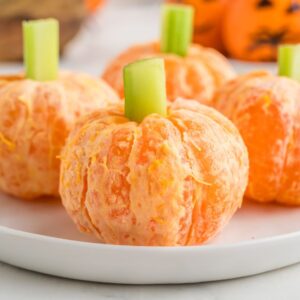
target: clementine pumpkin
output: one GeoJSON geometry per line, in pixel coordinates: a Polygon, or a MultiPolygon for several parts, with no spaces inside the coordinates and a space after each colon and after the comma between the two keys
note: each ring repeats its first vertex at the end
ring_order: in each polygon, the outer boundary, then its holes
{"type": "Polygon", "coordinates": [[[201,105],[194,101],[177,100],[169,105],[167,118],[156,114],[149,114],[140,124],[128,120],[124,115],[123,105],[119,105],[98,111],[84,118],[71,133],[62,154],[60,189],[63,205],[81,231],[95,234],[102,242],[114,244],[152,245],[193,245],[203,243],[215,236],[225,225],[241,204],[248,177],[248,160],[247,151],[237,129],[232,123],[214,109],[201,105]]]}
{"type": "Polygon", "coordinates": [[[61,73],[58,79],[54,81],[42,82],[26,79],[22,76],[0,77],[0,190],[12,195],[24,198],[33,198],[44,195],[58,195],[59,171],[60,162],[58,156],[68,134],[76,121],[81,115],[118,101],[118,97],[108,85],[87,75],[68,73],[61,73]]]}
{"type": "Polygon", "coordinates": [[[122,53],[107,66],[102,76],[117,92],[121,98],[124,96],[124,91],[122,77],[122,70],[124,66],[136,60],[153,57],[162,57],[165,63],[167,86],[167,93],[169,101],[173,101],[178,97],[182,97],[188,99],[192,99],[205,104],[210,104],[217,89],[227,81],[235,77],[235,72],[225,57],[214,49],[204,48],[196,44],[192,44],[189,49],[187,56],[183,57],[174,54],[162,53],[158,42],[154,42],[132,47],[122,53]]]}
{"type": "Polygon", "coordinates": [[[277,54],[277,48],[279,44],[288,43],[296,43],[300,42],[299,32],[300,28],[300,0],[250,0],[246,1],[242,0],[234,0],[229,2],[223,16],[222,33],[223,40],[227,51],[232,57],[245,60],[260,61],[269,61],[276,60],[277,54]]]}
{"type": "Polygon", "coordinates": [[[254,200],[262,202],[276,202],[293,205],[300,205],[300,103],[299,99],[300,91],[300,87],[299,83],[288,78],[271,75],[265,72],[258,72],[242,76],[224,86],[219,92],[215,101],[215,107],[231,119],[238,128],[245,142],[248,149],[250,162],[250,169],[249,182],[246,192],[246,196],[254,200]]]}

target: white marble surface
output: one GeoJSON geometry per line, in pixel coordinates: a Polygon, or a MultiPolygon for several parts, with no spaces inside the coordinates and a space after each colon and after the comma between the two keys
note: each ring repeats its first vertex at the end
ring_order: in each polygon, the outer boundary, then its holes
{"type": "MultiPolygon", "coordinates": [[[[42,275],[19,269],[0,263],[0,300],[53,299],[133,299],[183,299],[187,300],[192,299],[227,299],[231,300],[240,299],[300,299],[300,265],[296,265],[276,271],[252,277],[228,281],[176,286],[128,286],[88,283],[68,280],[42,275]]],[[[95,75],[100,74],[106,62],[120,51],[133,43],[146,41],[155,39],[158,35],[159,29],[159,0],[110,0],[108,7],[88,21],[80,34],[70,45],[61,63],[63,68],[88,72],[95,75]]],[[[14,72],[22,68],[21,64],[0,64],[0,73],[14,72]]],[[[268,65],[275,72],[275,65],[268,65]]],[[[236,66],[241,67],[239,63],[235,62],[236,66]]]]}
{"type": "Polygon", "coordinates": [[[0,299],[3,300],[71,300],[97,300],[107,299],[126,300],[147,300],[151,299],[160,300],[245,300],[295,300],[299,299],[300,289],[300,265],[296,265],[272,272],[251,277],[234,280],[208,283],[184,285],[154,286],[134,286],[102,284],[82,282],[63,279],[42,275],[19,269],[0,263],[0,299]]]}

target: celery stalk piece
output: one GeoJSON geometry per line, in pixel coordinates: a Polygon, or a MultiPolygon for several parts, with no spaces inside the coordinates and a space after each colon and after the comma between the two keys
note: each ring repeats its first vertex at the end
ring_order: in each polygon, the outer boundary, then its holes
{"type": "Polygon", "coordinates": [[[24,61],[26,78],[41,81],[48,81],[57,79],[58,73],[59,44],[59,24],[57,20],[53,19],[40,19],[42,20],[23,21],[23,41],[24,61]]]}
{"type": "Polygon", "coordinates": [[[141,122],[148,114],[156,113],[164,116],[167,114],[166,101],[166,84],[164,62],[162,58],[153,58],[151,59],[140,60],[127,65],[123,70],[124,87],[125,97],[125,116],[132,121],[141,122]]]}
{"type": "Polygon", "coordinates": [[[300,81],[300,44],[296,44],[298,45],[283,45],[279,46],[278,55],[278,74],[281,76],[285,76],[295,80],[300,81]]]}
{"type": "Polygon", "coordinates": [[[192,39],[193,31],[194,8],[190,5],[170,4],[166,4],[162,6],[162,17],[161,40],[161,51],[164,53],[171,53],[176,54],[180,56],[186,56],[192,39]]]}

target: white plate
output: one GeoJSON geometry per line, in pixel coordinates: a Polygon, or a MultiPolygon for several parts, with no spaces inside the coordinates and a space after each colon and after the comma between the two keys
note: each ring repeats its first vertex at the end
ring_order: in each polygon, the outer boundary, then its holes
{"type": "Polygon", "coordinates": [[[300,208],[293,208],[277,206],[267,206],[246,202],[223,232],[213,241],[209,245],[193,247],[144,247],[118,246],[97,244],[94,239],[78,232],[65,213],[58,200],[45,200],[41,202],[26,202],[5,196],[0,194],[0,260],[16,266],[48,274],[75,279],[103,282],[141,284],[185,283],[217,280],[235,278],[259,273],[289,265],[300,261],[300,208]]]}

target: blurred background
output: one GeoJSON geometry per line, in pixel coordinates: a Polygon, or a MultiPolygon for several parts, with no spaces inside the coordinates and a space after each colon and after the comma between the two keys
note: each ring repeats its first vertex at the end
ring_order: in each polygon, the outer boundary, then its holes
{"type": "MultiPolygon", "coordinates": [[[[21,20],[51,17],[57,18],[60,22],[61,51],[62,55],[61,64],[62,68],[86,72],[96,75],[100,74],[105,64],[121,51],[134,44],[159,39],[160,15],[160,6],[164,0],[20,0],[0,0],[0,73],[12,73],[22,69],[22,39],[21,20]]],[[[186,3],[195,6],[194,41],[205,46],[213,47],[232,58],[231,62],[235,65],[240,72],[262,66],[274,71],[276,67],[272,62],[276,60],[277,46],[282,43],[295,43],[300,42],[300,0],[167,0],[166,2],[186,3]],[[243,63],[247,61],[252,63],[243,63]]]]}
{"type": "Polygon", "coordinates": [[[0,0],[0,73],[13,73],[22,69],[22,33],[21,24],[22,20],[51,17],[59,18],[60,24],[60,45],[62,54],[61,67],[73,70],[79,70],[97,75],[101,72],[103,67],[107,60],[112,58],[122,50],[135,43],[157,39],[159,32],[159,12],[161,0],[44,0],[0,0]]]}

